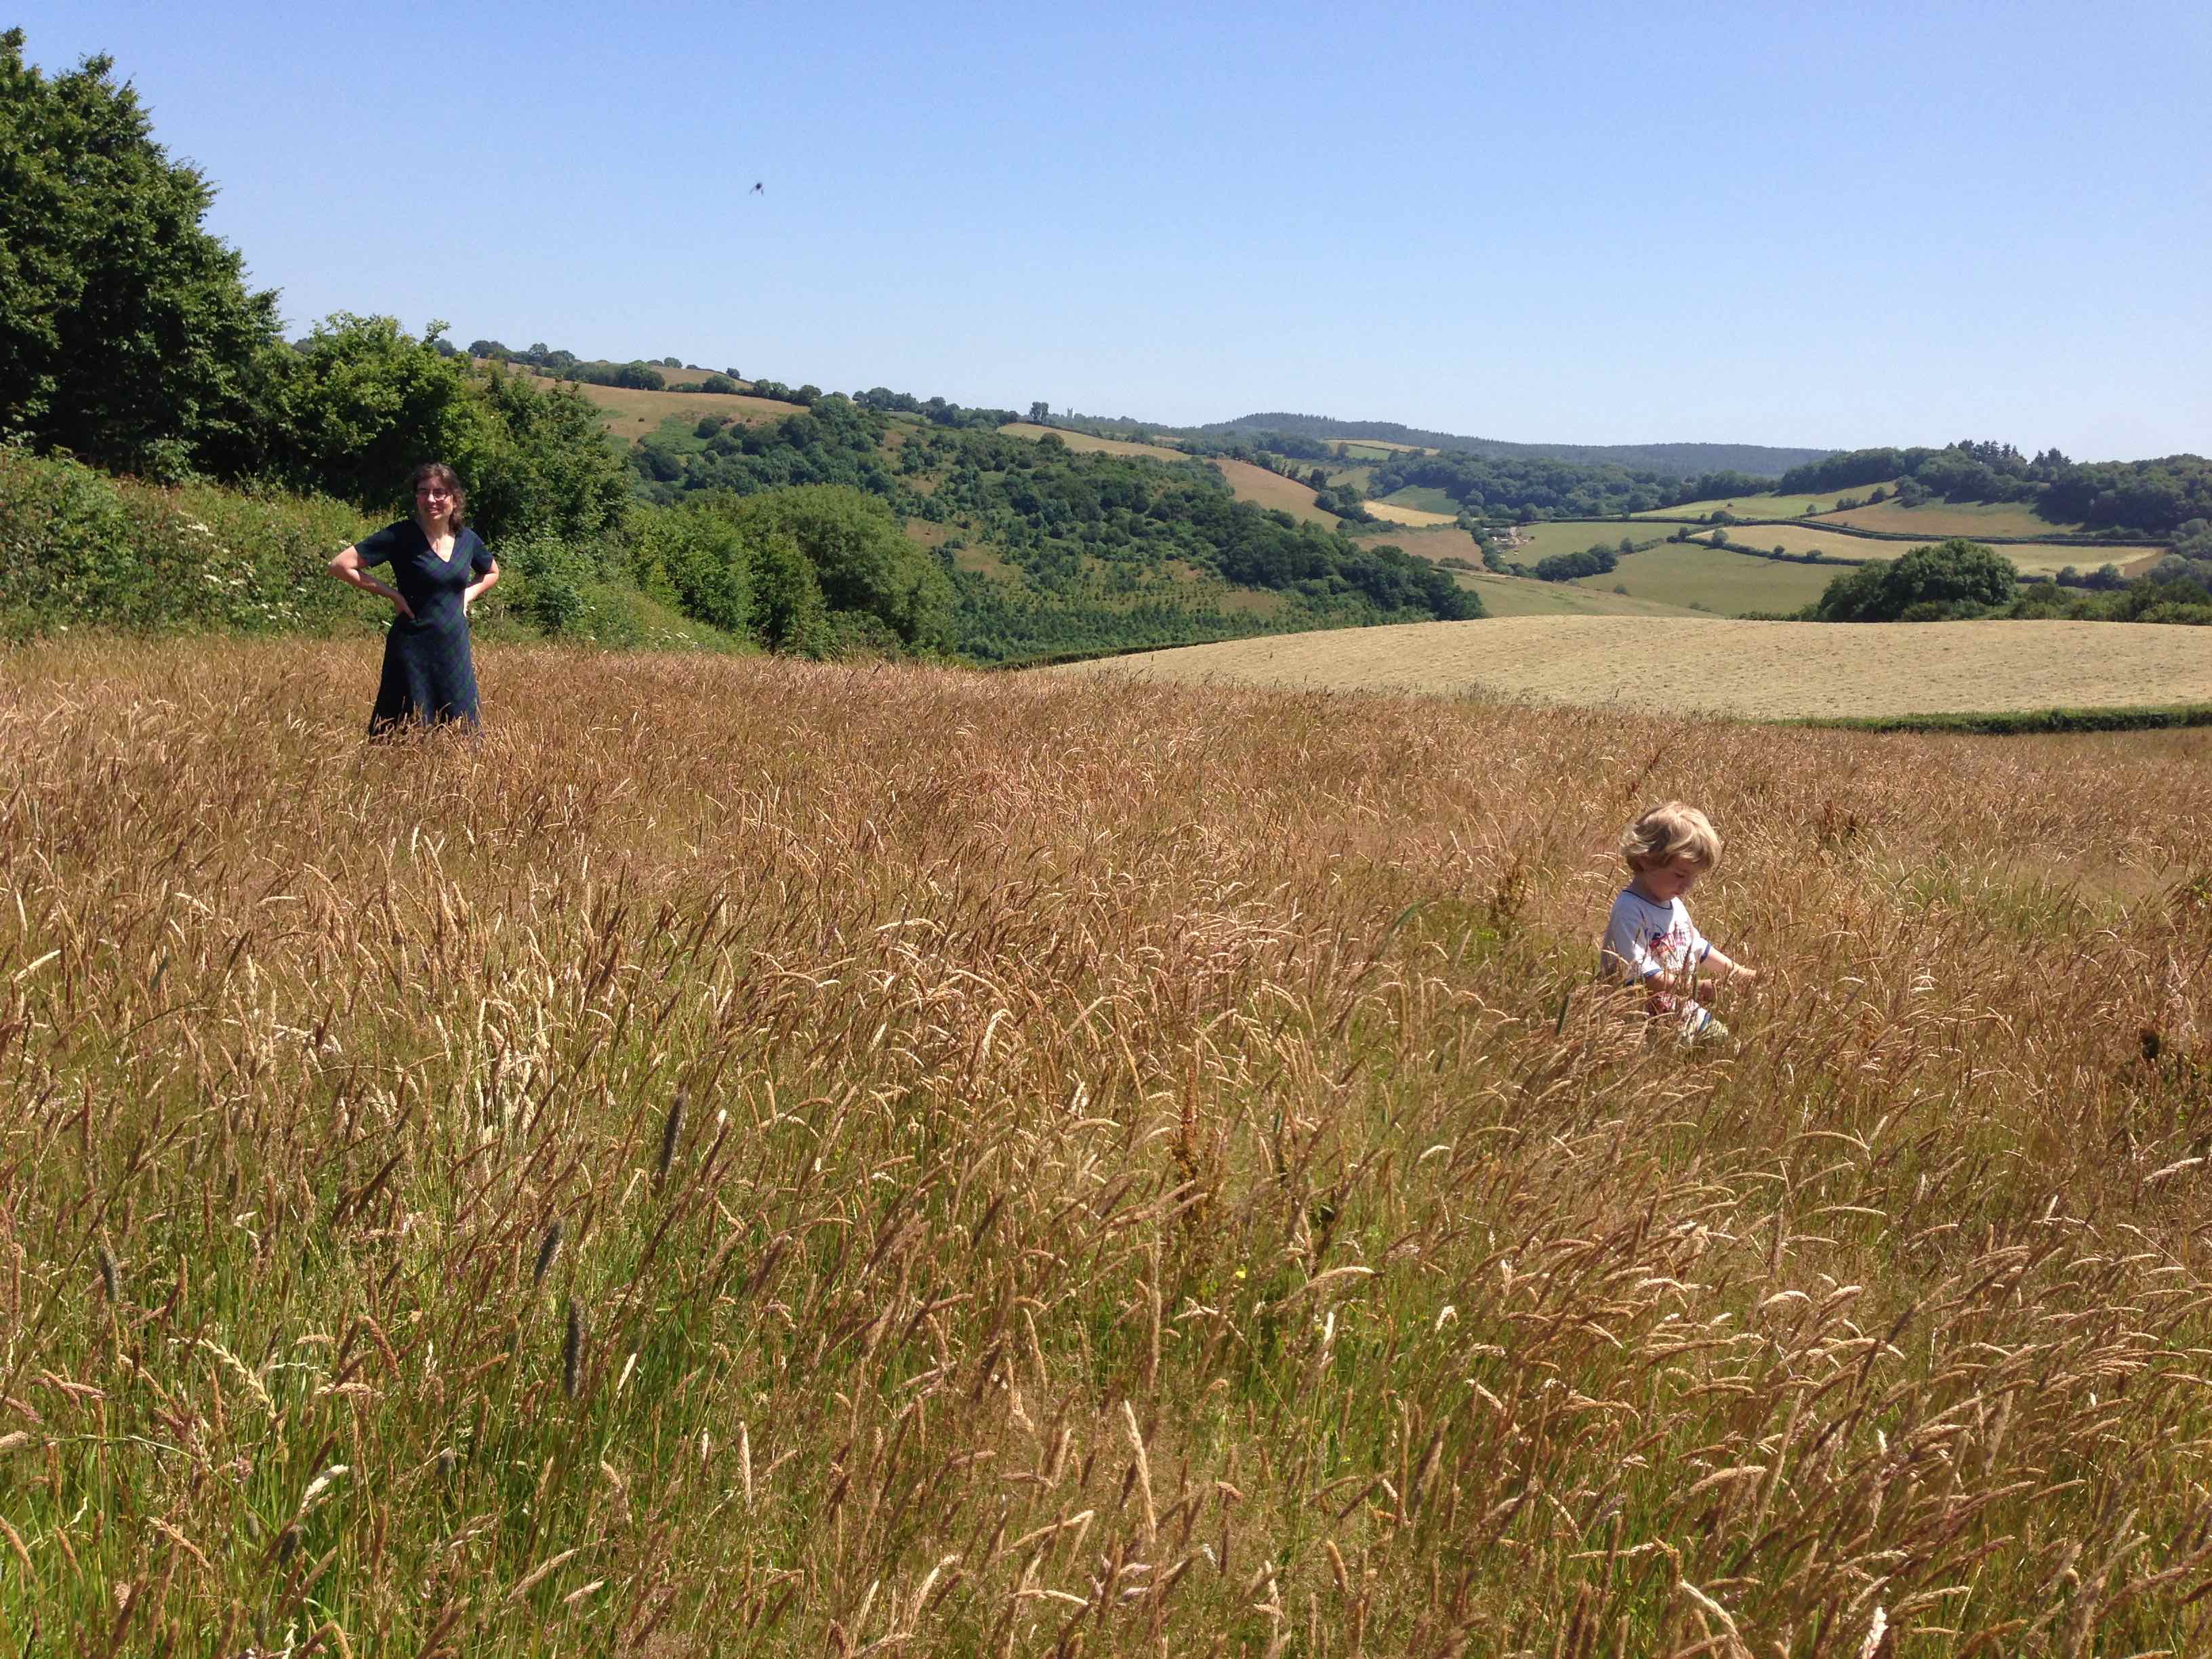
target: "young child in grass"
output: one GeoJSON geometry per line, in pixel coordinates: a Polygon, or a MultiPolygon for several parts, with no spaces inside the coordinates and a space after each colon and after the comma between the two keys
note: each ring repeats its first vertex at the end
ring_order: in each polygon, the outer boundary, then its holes
{"type": "Polygon", "coordinates": [[[1618,981],[1644,986],[1654,1017],[1677,1018],[1683,1042],[1725,1041],[1729,1032],[1705,1007],[1718,981],[1754,985],[1758,974],[1717,950],[1697,931],[1683,900],[1701,878],[1718,864],[1723,844],[1705,813],[1675,800],[1646,811],[1624,831],[1620,847],[1632,878],[1612,906],[1602,944],[1602,971],[1618,981]]]}

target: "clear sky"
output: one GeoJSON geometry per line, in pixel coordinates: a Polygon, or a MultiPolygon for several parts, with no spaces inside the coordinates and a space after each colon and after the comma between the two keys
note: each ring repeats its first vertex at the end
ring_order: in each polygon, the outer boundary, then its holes
{"type": "Polygon", "coordinates": [[[2048,3],[1345,5],[731,3],[314,6],[18,0],[29,58],[51,71],[106,51],[152,111],[156,137],[220,186],[210,227],[243,251],[257,284],[277,288],[295,332],[340,308],[597,357],[664,356],[847,392],[877,385],[970,404],[1052,406],[1183,424],[1281,409],[1534,442],[1700,441],[1844,447],[1992,437],[2092,459],[2212,450],[2212,8],[2197,0],[2048,3]]]}

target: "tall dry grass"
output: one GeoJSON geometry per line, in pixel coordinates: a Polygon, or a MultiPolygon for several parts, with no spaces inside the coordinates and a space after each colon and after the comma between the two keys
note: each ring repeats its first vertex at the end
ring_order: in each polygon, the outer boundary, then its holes
{"type": "Polygon", "coordinates": [[[2212,1310],[2208,1310],[2212,753],[2202,733],[1999,742],[1792,732],[1484,706],[706,660],[484,651],[485,738],[368,747],[365,647],[206,643],[20,651],[0,658],[0,1609],[11,1650],[85,1654],[1029,1653],[1811,1655],[2202,1653],[2212,1614],[2212,1310]],[[1670,794],[1705,804],[1731,838],[1727,864],[1695,899],[1705,929],[1771,971],[1732,1054],[1685,1054],[1595,991],[1589,945],[1617,878],[1605,850],[1635,805],[1670,794]]]}

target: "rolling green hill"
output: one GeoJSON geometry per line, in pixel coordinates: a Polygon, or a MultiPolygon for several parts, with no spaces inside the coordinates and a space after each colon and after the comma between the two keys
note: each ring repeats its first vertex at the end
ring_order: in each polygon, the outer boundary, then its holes
{"type": "Polygon", "coordinates": [[[1699,519],[1715,512],[1726,512],[1737,518],[1783,519],[1832,513],[1839,499],[1853,495],[1864,499],[1865,489],[1831,490],[1814,494],[1765,492],[1690,501],[1649,510],[1632,516],[1665,519],[1699,519]]]}
{"type": "Polygon", "coordinates": [[[1756,477],[1778,477],[1786,471],[1833,453],[1831,450],[1739,444],[1680,443],[1603,446],[1514,442],[1409,428],[1389,421],[1348,421],[1299,414],[1267,411],[1191,428],[1203,436],[1225,436],[1267,431],[1291,433],[1322,440],[1383,441],[1402,447],[1452,451],[1492,458],[1525,457],[1652,470],[1679,477],[1717,471],[1739,471],[1756,477]]]}
{"type": "Polygon", "coordinates": [[[1837,573],[1833,567],[1778,561],[1692,543],[1664,543],[1622,558],[1613,572],[1577,579],[1571,586],[1612,592],[1622,588],[1632,597],[1723,616],[1794,613],[1817,599],[1837,573]]]}

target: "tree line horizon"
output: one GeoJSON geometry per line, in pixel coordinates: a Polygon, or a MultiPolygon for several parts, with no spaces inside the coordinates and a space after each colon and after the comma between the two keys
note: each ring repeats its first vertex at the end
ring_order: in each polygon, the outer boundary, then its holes
{"type": "MultiPolygon", "coordinates": [[[[1480,616],[1480,602],[1432,562],[1346,533],[1368,519],[1355,486],[1331,498],[1343,522],[1327,529],[1239,500],[1205,457],[1234,453],[1243,440],[1194,432],[1187,461],[1092,455],[999,434],[1016,413],[874,386],[851,395],[702,370],[701,390],[743,390],[793,406],[788,417],[742,427],[713,414],[617,450],[577,381],[663,388],[674,358],[617,365],[537,343],[520,353],[483,338],[464,353],[434,320],[416,336],[391,317],[333,313],[296,343],[281,337],[276,291],[249,289],[241,255],[204,227],[214,188],[198,169],[167,157],[134,92],[102,55],[52,78],[26,64],[19,27],[0,34],[0,148],[16,159],[0,180],[9,260],[0,262],[0,429],[26,448],[166,484],[198,480],[330,496],[371,512],[401,508],[406,474],[427,454],[453,464],[470,483],[471,517],[487,533],[537,550],[539,623],[557,633],[592,581],[629,580],[721,628],[757,601],[738,634],[775,648],[821,649],[838,639],[990,660],[1286,628],[1480,616]],[[811,495],[820,523],[792,511],[740,513],[746,497],[817,486],[852,489],[863,504],[811,495]],[[732,535],[675,536],[653,514],[681,507],[726,521],[732,535]],[[744,561],[744,573],[678,576],[679,542],[703,558],[744,561]],[[1221,603],[1238,587],[1277,596],[1265,613],[1221,603]],[[849,608],[861,608],[836,627],[792,622],[849,608]],[[917,416],[919,435],[892,442],[891,422],[917,416]],[[567,382],[545,390],[511,364],[567,382]],[[945,532],[900,533],[915,521],[945,532]]],[[[1879,476],[1946,499],[2015,500],[2105,529],[2197,540],[2212,508],[2212,478],[2199,457],[2081,466],[2058,454],[1979,443],[1815,456],[1783,476],[1838,483],[1879,476]]],[[[1372,494],[1419,484],[1441,489],[1470,515],[1593,516],[1766,488],[1768,481],[1725,471],[1682,476],[1536,454],[1397,453],[1376,468],[1372,494]]],[[[1272,455],[1328,454],[1322,438],[1274,431],[1272,455]]]]}

